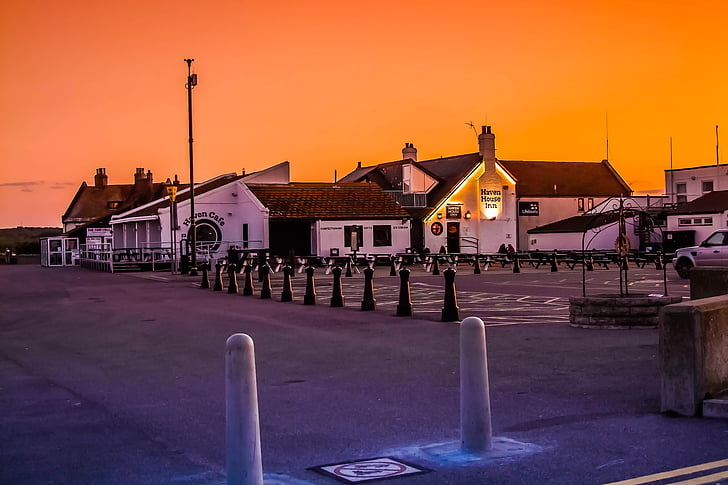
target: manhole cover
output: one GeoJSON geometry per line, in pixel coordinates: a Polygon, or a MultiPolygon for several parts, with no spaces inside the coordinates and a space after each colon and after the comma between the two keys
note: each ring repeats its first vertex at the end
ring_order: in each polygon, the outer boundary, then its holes
{"type": "Polygon", "coordinates": [[[404,462],[401,460],[390,457],[371,458],[370,459],[339,463],[314,467],[309,469],[334,478],[344,483],[361,483],[374,481],[430,472],[431,470],[421,466],[404,462]]]}

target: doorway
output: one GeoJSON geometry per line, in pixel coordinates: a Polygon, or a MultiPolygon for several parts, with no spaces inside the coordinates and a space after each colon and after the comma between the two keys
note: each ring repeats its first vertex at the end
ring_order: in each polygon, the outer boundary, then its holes
{"type": "Polygon", "coordinates": [[[460,222],[447,222],[447,253],[460,253],[460,222]]]}

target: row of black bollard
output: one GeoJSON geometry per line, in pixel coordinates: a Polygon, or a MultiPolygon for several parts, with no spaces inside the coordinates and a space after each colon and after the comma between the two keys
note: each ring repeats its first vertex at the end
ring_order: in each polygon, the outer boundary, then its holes
{"type": "MultiPolygon", "coordinates": [[[[459,308],[457,304],[455,285],[454,281],[456,272],[453,268],[448,268],[443,273],[445,280],[445,297],[441,315],[442,321],[459,321],[459,308]]],[[[396,309],[396,316],[413,316],[409,278],[411,273],[408,268],[404,267],[399,270],[400,282],[399,300],[396,309]]],[[[215,280],[212,291],[222,291],[223,287],[222,272],[227,269],[229,281],[228,294],[237,294],[239,290],[237,279],[238,267],[234,264],[228,264],[216,263],[215,280]]],[[[373,278],[374,270],[368,266],[364,271],[364,295],[361,305],[361,311],[372,311],[376,309],[376,301],[374,294],[373,278]]],[[[342,267],[336,266],[332,271],[334,278],[333,288],[330,303],[330,307],[343,307],[345,299],[343,295],[342,280],[342,267]]],[[[316,305],[316,295],[314,274],[315,268],[310,266],[305,269],[307,275],[306,288],[303,305],[316,305]]],[[[281,295],[281,302],[294,301],[291,280],[294,269],[289,265],[285,265],[282,270],[284,275],[283,289],[281,295]]],[[[272,292],[270,276],[270,266],[265,262],[260,268],[262,278],[261,299],[270,299],[272,292]]],[[[253,295],[252,268],[251,264],[244,264],[242,268],[245,279],[243,291],[244,296],[253,295]]],[[[201,288],[209,288],[208,272],[209,264],[202,264],[201,268],[203,273],[201,288]]]]}

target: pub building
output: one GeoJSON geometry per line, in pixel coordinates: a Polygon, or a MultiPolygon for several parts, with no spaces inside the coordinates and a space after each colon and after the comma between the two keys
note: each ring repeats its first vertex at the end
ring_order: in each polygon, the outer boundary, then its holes
{"type": "Polygon", "coordinates": [[[368,166],[358,165],[356,169],[341,179],[346,182],[371,182],[379,185],[412,216],[412,246],[419,251],[459,253],[495,253],[501,244],[512,245],[520,250],[532,249],[528,231],[539,226],[584,213],[610,197],[631,195],[632,190],[607,160],[596,162],[573,162],[502,160],[496,158],[495,137],[490,126],[483,126],[478,138],[479,152],[421,161],[417,160],[417,150],[412,143],[406,143],[400,160],[368,166]]]}

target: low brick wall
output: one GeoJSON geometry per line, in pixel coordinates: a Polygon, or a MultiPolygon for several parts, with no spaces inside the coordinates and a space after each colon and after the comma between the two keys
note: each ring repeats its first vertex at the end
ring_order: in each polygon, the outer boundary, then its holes
{"type": "Polygon", "coordinates": [[[660,340],[659,344],[661,389],[661,412],[671,411],[682,415],[697,416],[702,415],[702,403],[704,399],[717,396],[728,389],[728,294],[693,301],[689,301],[664,307],[660,315],[660,340]]]}
{"type": "Polygon", "coordinates": [[[663,306],[681,302],[682,297],[636,295],[623,297],[615,296],[602,296],[570,297],[570,326],[585,328],[657,328],[659,321],[659,311],[663,306]]]}

